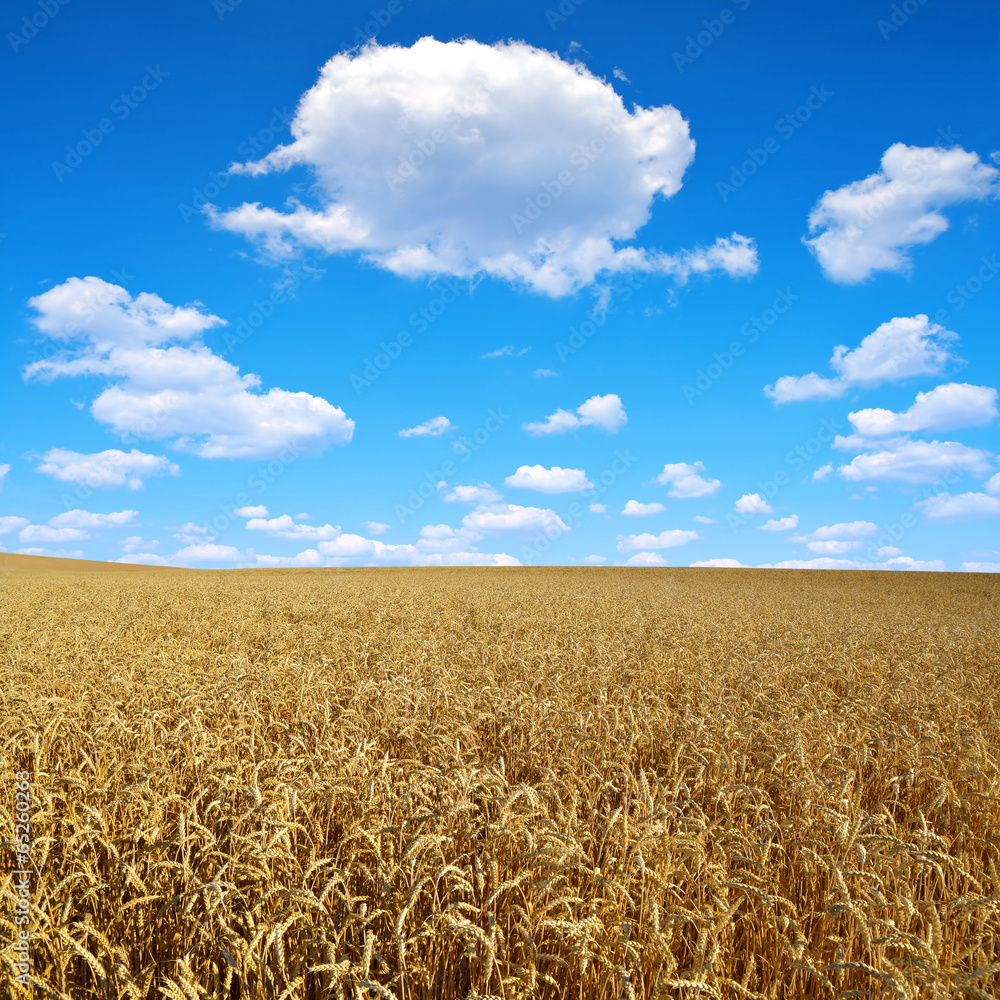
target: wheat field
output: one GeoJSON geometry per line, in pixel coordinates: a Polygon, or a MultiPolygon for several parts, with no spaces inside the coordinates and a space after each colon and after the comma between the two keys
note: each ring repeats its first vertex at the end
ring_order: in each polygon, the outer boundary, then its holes
{"type": "Polygon", "coordinates": [[[117,1000],[225,998],[550,998],[554,1000],[808,998],[988,998],[1000,996],[1000,577],[987,575],[671,569],[490,568],[88,572],[15,570],[0,576],[0,767],[4,860],[0,888],[3,996],[117,1000]],[[31,986],[16,982],[15,772],[29,772],[31,788],[31,986]]]}

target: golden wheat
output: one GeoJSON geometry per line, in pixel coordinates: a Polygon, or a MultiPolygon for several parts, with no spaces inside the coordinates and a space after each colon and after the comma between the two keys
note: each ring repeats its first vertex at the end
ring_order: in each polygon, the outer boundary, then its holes
{"type": "Polygon", "coordinates": [[[34,995],[73,999],[229,998],[545,998],[575,1000],[990,997],[1000,995],[1000,578],[982,575],[517,568],[512,569],[73,573],[10,572],[0,578],[0,773],[5,866],[0,871],[0,955],[3,997],[28,996],[14,980],[14,773],[28,770],[32,787],[32,979],[34,995]]]}

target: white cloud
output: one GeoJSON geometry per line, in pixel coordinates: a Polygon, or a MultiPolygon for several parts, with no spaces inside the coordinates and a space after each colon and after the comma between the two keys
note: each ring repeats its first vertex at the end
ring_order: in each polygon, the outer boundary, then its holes
{"type": "Polygon", "coordinates": [[[820,481],[826,478],[833,470],[833,463],[826,463],[814,471],[812,477],[814,481],[820,481]]]}
{"type": "Polygon", "coordinates": [[[930,520],[939,520],[948,519],[952,520],[1000,516],[1000,498],[984,493],[969,492],[962,494],[938,494],[920,501],[915,506],[930,520]]]}
{"type": "Polygon", "coordinates": [[[665,464],[663,470],[654,480],[661,485],[672,485],[667,496],[679,498],[691,498],[712,495],[723,485],[720,480],[708,479],[699,475],[706,470],[702,461],[691,463],[682,463],[665,464]]]}
{"type": "Polygon", "coordinates": [[[391,525],[382,522],[372,521],[363,521],[362,523],[368,532],[374,535],[379,535],[383,534],[389,530],[391,525]]]}
{"type": "Polygon", "coordinates": [[[803,376],[781,376],[773,386],[766,386],[764,392],[778,404],[814,399],[827,399],[841,397],[855,387],[869,387],[914,376],[940,373],[950,361],[960,360],[951,353],[949,343],[958,337],[938,324],[931,323],[927,315],[919,314],[912,317],[896,317],[882,324],[863,339],[858,347],[852,350],[844,345],[836,346],[829,363],[837,375],[831,378],[812,372],[803,376]]]}
{"type": "Polygon", "coordinates": [[[487,505],[501,501],[501,494],[488,483],[481,483],[476,485],[457,485],[441,499],[447,502],[458,502],[476,505],[487,505]]]}
{"type": "Polygon", "coordinates": [[[787,560],[772,564],[761,564],[758,568],[844,570],[894,570],[925,571],[943,571],[947,568],[942,560],[919,561],[910,557],[902,556],[888,559],[881,562],[868,562],[834,558],[826,556],[808,560],[787,560]]]}
{"type": "Polygon", "coordinates": [[[398,433],[400,438],[406,438],[420,436],[438,437],[457,428],[444,416],[436,416],[412,428],[400,430],[398,433]]]}
{"type": "Polygon", "coordinates": [[[653,552],[639,552],[632,556],[626,561],[626,565],[630,566],[649,567],[661,567],[670,565],[660,554],[653,552]]]}
{"type": "Polygon", "coordinates": [[[198,304],[178,308],[147,292],[133,297],[123,288],[91,277],[71,279],[28,301],[39,314],[33,321],[40,331],[76,347],[26,367],[25,377],[50,379],[61,376],[88,375],[105,376],[110,382],[89,407],[93,416],[120,435],[167,441],[174,447],[207,458],[274,458],[316,452],[332,443],[349,443],[355,425],[341,410],[320,397],[276,388],[260,392],[261,379],[254,374],[240,375],[238,369],[199,341],[199,334],[225,321],[201,311],[198,304]]]}
{"type": "Polygon", "coordinates": [[[949,149],[909,146],[897,142],[883,153],[880,170],[862,180],[825,192],[809,215],[809,228],[814,237],[804,240],[817,257],[827,279],[843,283],[859,283],[877,271],[906,272],[912,263],[907,253],[913,246],[929,243],[948,228],[948,220],[939,210],[954,204],[995,196],[1000,190],[998,170],[980,161],[978,154],[956,147],[949,149]]]}
{"type": "Polygon", "coordinates": [[[562,468],[557,466],[547,469],[540,465],[533,466],[520,466],[516,472],[505,479],[505,484],[510,487],[530,489],[549,494],[583,491],[594,486],[587,478],[585,470],[568,468],[562,468]]]}
{"type": "Polygon", "coordinates": [[[969,572],[977,572],[1000,573],[1000,562],[979,562],[973,561],[971,562],[963,562],[962,567],[962,571],[969,572]]]}
{"type": "Polygon", "coordinates": [[[697,530],[669,529],[662,531],[658,536],[648,533],[626,536],[618,536],[617,550],[622,553],[641,550],[659,549],[680,546],[697,540],[700,536],[697,530]]]}
{"type": "Polygon", "coordinates": [[[493,351],[482,354],[480,359],[494,359],[506,356],[515,357],[519,357],[524,355],[530,351],[531,347],[517,349],[512,345],[506,345],[493,351]]]}
{"type": "Polygon", "coordinates": [[[712,524],[716,523],[716,521],[706,516],[702,515],[695,515],[692,519],[699,523],[708,524],[712,524]]]}
{"type": "Polygon", "coordinates": [[[162,566],[170,565],[167,559],[154,553],[137,551],[133,552],[128,549],[129,554],[125,555],[114,561],[118,563],[127,564],[162,566]]]}
{"type": "Polygon", "coordinates": [[[649,516],[665,512],[667,508],[662,504],[657,502],[649,503],[644,503],[634,500],[629,500],[621,512],[622,515],[636,517],[649,516]]]}
{"type": "Polygon", "coordinates": [[[782,531],[794,529],[798,526],[799,520],[798,515],[793,514],[789,516],[778,519],[773,519],[760,526],[760,530],[771,531],[782,531]]]}
{"type": "Polygon", "coordinates": [[[859,455],[848,464],[838,467],[838,474],[848,482],[896,481],[915,485],[936,482],[951,474],[966,473],[973,475],[985,475],[990,469],[988,452],[968,447],[957,442],[921,441],[909,441],[898,444],[895,448],[859,455]]]}
{"type": "Polygon", "coordinates": [[[2,491],[3,485],[6,476],[10,471],[12,467],[8,464],[0,464],[0,491],[2,491]]]}
{"type": "Polygon", "coordinates": [[[985,484],[986,491],[994,495],[1000,496],[1000,473],[995,473],[985,484]]]}
{"type": "Polygon", "coordinates": [[[540,368],[533,372],[534,377],[538,378],[559,377],[559,373],[550,369],[540,368]]]}
{"type": "Polygon", "coordinates": [[[772,513],[772,509],[768,503],[757,493],[742,495],[734,504],[734,509],[737,513],[751,515],[772,513]]]}
{"type": "Polygon", "coordinates": [[[570,531],[569,526],[565,524],[556,512],[550,509],[505,504],[487,509],[478,509],[464,516],[462,523],[465,528],[476,533],[495,533],[508,532],[525,533],[539,530],[553,536],[570,531]]]}
{"type": "Polygon", "coordinates": [[[243,559],[243,555],[236,547],[211,543],[198,543],[186,546],[175,553],[172,559],[187,562],[237,562],[243,559]]]}
{"type": "Polygon", "coordinates": [[[592,554],[585,557],[580,561],[586,565],[599,565],[607,562],[607,557],[592,554]]]}
{"type": "Polygon", "coordinates": [[[997,417],[997,389],[954,382],[940,385],[930,391],[918,393],[915,401],[906,411],[896,412],[881,408],[871,408],[849,413],[848,418],[858,435],[872,437],[918,431],[946,431],[966,427],[980,427],[988,425],[997,417]]]}
{"type": "Polygon", "coordinates": [[[607,514],[607,505],[598,503],[591,503],[588,508],[591,513],[599,515],[607,514]]]}
{"type": "Polygon", "coordinates": [[[85,530],[69,527],[54,527],[47,525],[30,524],[19,532],[20,541],[26,543],[38,542],[47,543],[85,540],[91,537],[85,530]]]}
{"type": "Polygon", "coordinates": [[[133,490],[142,489],[145,477],[165,475],[177,476],[181,473],[178,466],[162,456],[149,455],[133,448],[129,453],[118,449],[110,449],[97,453],[87,454],[61,448],[51,448],[41,456],[41,462],[36,471],[61,481],[75,483],[93,488],[111,489],[126,486],[133,490]]]}
{"type": "Polygon", "coordinates": [[[791,541],[796,542],[814,540],[863,540],[871,537],[878,533],[878,525],[872,522],[858,520],[851,522],[841,522],[830,525],[821,526],[808,534],[792,536],[791,541]]]}
{"type": "Polygon", "coordinates": [[[129,527],[135,526],[138,512],[133,510],[125,510],[104,514],[91,512],[79,509],[73,509],[55,516],[49,520],[48,525],[55,527],[64,527],[77,528],[85,530],[101,530],[106,528],[129,527]]]}
{"type": "Polygon", "coordinates": [[[739,560],[728,558],[718,558],[707,560],[694,562],[690,564],[693,567],[735,568],[747,568],[739,560]]]}
{"type": "Polygon", "coordinates": [[[289,515],[285,514],[270,519],[254,517],[248,520],[245,526],[246,530],[266,532],[271,537],[294,540],[326,540],[338,538],[342,533],[341,527],[328,524],[317,526],[298,523],[289,515]]]}
{"type": "Polygon", "coordinates": [[[120,546],[124,552],[131,554],[136,553],[141,555],[148,554],[145,550],[157,548],[160,543],[156,540],[146,540],[139,536],[128,536],[120,542],[120,546]]]}
{"type": "Polygon", "coordinates": [[[370,44],[358,51],[336,55],[325,64],[315,85],[302,96],[291,128],[293,141],[236,170],[256,176],[304,164],[316,178],[317,208],[292,197],[288,212],[248,203],[229,211],[206,208],[215,224],[253,240],[272,256],[287,256],[300,246],[318,246],[330,252],[357,252],[380,267],[411,277],[445,274],[468,278],[485,273],[557,297],[593,283],[598,274],[642,270],[671,274],[681,283],[690,273],[720,271],[737,276],[756,273],[758,265],[754,243],[736,233],[706,249],[674,254],[615,244],[631,240],[648,220],[654,199],[675,195],[695,152],[687,123],[671,105],[627,111],[612,87],[579,64],[517,41],[488,45],[472,40],[442,43],[428,36],[407,47],[370,44]]]}
{"type": "Polygon", "coordinates": [[[239,517],[248,518],[266,518],[269,512],[267,507],[263,505],[248,506],[237,508],[234,513],[239,517]]]}
{"type": "Polygon", "coordinates": [[[544,421],[525,424],[524,429],[535,436],[558,434],[588,426],[594,426],[610,433],[616,433],[628,420],[620,398],[617,394],[609,394],[604,396],[596,395],[587,400],[576,409],[576,415],[560,408],[544,421]]]}
{"type": "Polygon", "coordinates": [[[7,534],[19,531],[30,524],[29,519],[18,516],[0,516],[0,534],[7,534]]]}

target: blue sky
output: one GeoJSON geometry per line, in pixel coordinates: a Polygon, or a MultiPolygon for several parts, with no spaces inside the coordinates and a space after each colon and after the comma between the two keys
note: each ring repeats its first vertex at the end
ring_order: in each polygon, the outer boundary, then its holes
{"type": "Polygon", "coordinates": [[[720,3],[523,3],[464,5],[405,0],[347,3],[185,0],[167,6],[18,0],[5,8],[2,65],[9,147],[0,224],[3,425],[0,434],[0,549],[186,566],[567,564],[803,566],[1000,571],[1000,461],[997,434],[1000,146],[996,125],[1000,13],[971,2],[720,3]]]}

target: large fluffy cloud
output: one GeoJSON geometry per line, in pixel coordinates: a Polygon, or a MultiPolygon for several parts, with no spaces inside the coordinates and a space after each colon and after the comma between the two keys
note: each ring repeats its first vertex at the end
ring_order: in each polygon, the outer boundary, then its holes
{"type": "Polygon", "coordinates": [[[610,433],[616,433],[628,420],[620,398],[617,394],[608,394],[603,396],[597,395],[591,397],[578,407],[575,414],[560,408],[543,422],[526,423],[523,428],[535,436],[558,434],[588,426],[594,426],[610,433]]]}
{"type": "Polygon", "coordinates": [[[949,345],[957,336],[940,325],[931,323],[927,315],[919,314],[912,317],[896,317],[884,323],[863,339],[857,348],[851,349],[844,345],[836,346],[829,363],[837,375],[831,378],[812,372],[803,376],[781,376],[773,386],[765,386],[765,393],[778,404],[813,399],[839,398],[855,387],[869,387],[918,375],[937,374],[954,358],[949,345]]]}
{"type": "Polygon", "coordinates": [[[39,314],[33,321],[40,331],[71,346],[66,351],[27,366],[25,377],[51,379],[59,376],[98,375],[114,381],[95,398],[90,413],[121,435],[168,441],[173,447],[209,458],[264,458],[318,451],[331,443],[349,442],[355,425],[340,408],[317,396],[275,388],[262,393],[260,378],[253,374],[240,375],[238,369],[199,341],[201,332],[225,322],[193,305],[177,307],[148,292],[132,297],[125,289],[94,277],[72,278],[28,302],[39,314]]]}
{"type": "Polygon", "coordinates": [[[303,165],[317,178],[318,203],[310,206],[292,197],[285,211],[248,203],[228,211],[207,208],[215,224],[256,241],[271,255],[284,256],[303,244],[333,252],[359,252],[375,264],[401,275],[492,275],[557,297],[591,283],[600,273],[641,269],[671,274],[680,282],[695,272],[719,271],[738,276],[757,272],[754,243],[735,233],[701,250],[671,254],[620,244],[632,240],[649,218],[653,199],[675,195],[695,152],[688,125],[676,108],[668,105],[627,111],[615,89],[582,66],[521,42],[438,41],[427,36],[408,47],[370,45],[329,59],[314,86],[303,95],[291,126],[293,140],[257,161],[232,168],[255,176],[303,165]]]}
{"type": "Polygon", "coordinates": [[[126,485],[133,490],[142,489],[145,478],[167,474],[177,476],[180,471],[177,465],[162,456],[151,455],[135,449],[127,452],[117,449],[88,454],[62,448],[51,448],[40,457],[41,461],[36,471],[62,481],[85,485],[91,488],[118,488],[126,485]]]}
{"type": "Polygon", "coordinates": [[[1000,189],[1000,171],[982,162],[977,154],[958,147],[950,149],[918,147],[897,143],[884,152],[879,172],[824,194],[809,216],[810,232],[816,234],[806,242],[817,257],[826,276],[836,282],[851,283],[862,281],[877,271],[905,271],[912,262],[906,252],[914,246],[930,242],[948,228],[949,222],[940,210],[950,205],[996,195],[1000,189]]]}
{"type": "Polygon", "coordinates": [[[849,413],[848,418],[859,435],[871,437],[925,430],[934,431],[945,431],[963,427],[986,426],[997,417],[997,389],[963,383],[946,383],[926,392],[918,393],[914,402],[906,411],[896,412],[881,408],[871,408],[849,413]]]}

